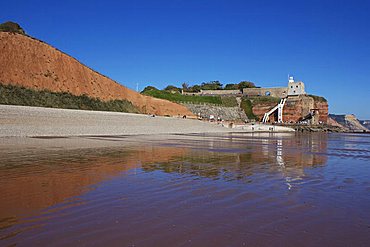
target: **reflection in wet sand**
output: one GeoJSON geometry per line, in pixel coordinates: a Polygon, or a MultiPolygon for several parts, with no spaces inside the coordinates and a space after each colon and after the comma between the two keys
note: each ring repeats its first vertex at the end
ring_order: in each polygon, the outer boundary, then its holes
{"type": "Polygon", "coordinates": [[[13,142],[6,140],[6,144],[0,145],[0,193],[2,197],[0,208],[0,245],[48,245],[51,239],[56,246],[87,245],[134,246],[244,246],[323,246],[364,246],[369,242],[370,216],[366,211],[370,203],[370,166],[369,137],[319,134],[290,135],[260,134],[229,134],[225,135],[182,136],[178,135],[147,138],[137,137],[89,137],[70,140],[34,139],[31,146],[28,140],[13,142]]]}
{"type": "Polygon", "coordinates": [[[0,193],[2,196],[2,202],[0,205],[0,219],[7,219],[0,222],[0,229],[18,222],[18,216],[30,216],[38,213],[38,210],[46,208],[74,197],[93,189],[94,185],[104,180],[109,179],[124,171],[141,167],[141,163],[152,162],[162,162],[169,161],[174,156],[182,156],[185,150],[166,147],[141,146],[141,147],[131,147],[128,149],[113,148],[107,149],[92,149],[72,150],[67,153],[61,150],[51,152],[42,151],[30,154],[6,156],[2,156],[1,163],[6,165],[0,167],[0,193]]]}
{"type": "Polygon", "coordinates": [[[241,137],[227,138],[227,142],[219,140],[221,138],[210,138],[202,142],[198,140],[187,140],[180,143],[176,142],[171,144],[180,148],[185,146],[190,150],[186,156],[182,156],[179,160],[172,160],[166,163],[162,162],[156,162],[153,164],[142,165],[144,170],[162,170],[166,172],[170,172],[189,173],[207,177],[234,179],[246,179],[254,173],[260,172],[264,173],[268,171],[281,173],[288,180],[298,180],[304,176],[304,167],[322,166],[326,164],[327,158],[324,154],[327,148],[327,136],[317,135],[311,136],[303,135],[298,138],[291,138],[291,134],[285,137],[273,135],[267,136],[262,135],[261,139],[241,137]],[[266,169],[261,169],[264,165],[266,169]]]}

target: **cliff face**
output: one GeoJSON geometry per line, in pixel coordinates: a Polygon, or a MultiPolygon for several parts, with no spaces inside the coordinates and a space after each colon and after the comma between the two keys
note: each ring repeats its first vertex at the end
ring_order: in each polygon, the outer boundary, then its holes
{"type": "MultiPolygon", "coordinates": [[[[263,103],[253,104],[252,110],[254,115],[261,121],[263,118],[264,114],[270,110],[278,104],[276,103],[269,102],[265,102],[263,103]]],[[[271,121],[275,121],[275,117],[272,113],[270,116],[271,121]]],[[[277,117],[276,115],[276,119],[277,121],[277,117]]]]}
{"type": "Polygon", "coordinates": [[[313,98],[313,97],[302,95],[298,97],[292,97],[288,98],[284,107],[283,116],[283,121],[293,122],[297,122],[309,114],[310,112],[315,111],[314,124],[316,124],[320,122],[327,123],[328,119],[328,103],[324,101],[320,101],[313,98]]]}
{"type": "MultiPolygon", "coordinates": [[[[304,95],[300,95],[302,96],[288,97],[283,109],[283,122],[297,122],[306,116],[312,111],[315,110],[314,122],[317,123],[322,122],[327,124],[328,118],[328,103],[324,101],[317,100],[312,97],[304,95]]],[[[271,102],[269,103],[265,102],[263,103],[253,104],[253,112],[260,120],[263,118],[264,114],[277,105],[277,103],[271,102]]],[[[277,111],[276,114],[269,115],[272,122],[277,121],[277,111]]]]}
{"type": "Polygon", "coordinates": [[[184,103],[185,106],[189,109],[196,115],[198,115],[205,119],[209,118],[211,114],[212,115],[217,119],[219,117],[224,120],[231,121],[243,121],[247,119],[248,119],[246,115],[242,109],[238,107],[226,107],[220,106],[206,105],[194,104],[184,103]]]}
{"type": "Polygon", "coordinates": [[[359,120],[362,126],[363,126],[369,130],[370,130],[370,120],[359,120]]]}
{"type": "Polygon", "coordinates": [[[23,35],[5,32],[0,32],[0,83],[16,85],[40,90],[45,89],[57,92],[68,92],[75,95],[85,94],[89,96],[98,98],[102,100],[123,99],[130,101],[144,113],[163,115],[194,115],[185,107],[171,102],[142,95],[125,87],[85,66],[75,59],[50,46],[50,45],[23,35]]]}
{"type": "Polygon", "coordinates": [[[328,104],[327,102],[315,101],[314,107],[319,110],[319,121],[324,122],[322,123],[327,123],[328,121],[329,109],[328,104]]]}
{"type": "Polygon", "coordinates": [[[349,129],[340,124],[335,120],[329,116],[328,119],[327,123],[328,125],[341,128],[345,131],[349,131],[349,129]]]}
{"type": "Polygon", "coordinates": [[[340,115],[330,114],[330,118],[334,120],[341,125],[346,129],[347,129],[350,131],[361,132],[365,132],[369,131],[369,129],[362,125],[359,121],[355,116],[351,114],[345,115],[340,115]]]}

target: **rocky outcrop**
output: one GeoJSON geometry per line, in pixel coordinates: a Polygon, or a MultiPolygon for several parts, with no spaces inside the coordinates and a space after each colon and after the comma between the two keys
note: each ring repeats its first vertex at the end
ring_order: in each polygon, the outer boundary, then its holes
{"type": "Polygon", "coordinates": [[[370,130],[370,120],[359,120],[361,124],[361,125],[370,130]]]}
{"type": "MultiPolygon", "coordinates": [[[[320,122],[327,123],[328,119],[328,103],[320,99],[305,95],[298,96],[288,97],[283,110],[283,122],[296,122],[300,121],[306,117],[310,112],[315,112],[312,123],[316,124],[320,122]]],[[[277,102],[264,102],[260,103],[253,103],[253,112],[260,120],[263,118],[264,114],[277,105],[277,102]]],[[[277,121],[277,111],[276,114],[272,114],[270,117],[270,121],[277,121]]]]}
{"type": "Polygon", "coordinates": [[[315,100],[314,105],[315,109],[318,109],[318,121],[325,123],[327,123],[328,119],[329,111],[329,107],[327,102],[325,101],[319,101],[315,100]]]}
{"type": "Polygon", "coordinates": [[[335,120],[333,118],[329,117],[328,118],[327,124],[330,126],[338,127],[343,129],[344,130],[350,131],[349,130],[335,120]]]}
{"type": "Polygon", "coordinates": [[[80,95],[85,94],[102,100],[123,99],[130,101],[144,113],[160,115],[192,115],[192,113],[184,106],[164,100],[142,95],[121,85],[107,77],[100,74],[85,66],[72,57],[56,49],[45,43],[27,36],[15,33],[5,32],[0,32],[0,83],[16,85],[39,90],[48,90],[56,92],[68,92],[75,95],[80,95]]]}
{"type": "MultiPolygon", "coordinates": [[[[277,105],[277,103],[269,102],[262,102],[264,103],[251,104],[253,105],[252,109],[253,113],[257,118],[257,120],[261,121],[263,118],[264,114],[270,110],[277,105]]],[[[270,116],[271,119],[275,119],[274,116],[270,116]]],[[[277,116],[276,117],[277,119],[277,116]]]]}
{"type": "Polygon", "coordinates": [[[192,113],[205,119],[208,119],[212,114],[216,120],[219,116],[222,120],[233,121],[237,120],[241,121],[244,121],[248,119],[245,113],[241,108],[237,107],[229,107],[217,106],[202,104],[190,104],[184,103],[183,105],[187,107],[192,113]]]}
{"type": "Polygon", "coordinates": [[[345,128],[349,130],[349,131],[360,132],[366,132],[370,130],[368,129],[360,123],[358,119],[353,114],[341,115],[329,114],[330,118],[334,120],[345,128]]]}
{"type": "Polygon", "coordinates": [[[295,97],[288,97],[286,104],[284,107],[283,120],[287,122],[298,122],[305,118],[309,113],[314,113],[314,117],[310,120],[312,124],[327,123],[328,117],[328,103],[325,101],[321,101],[309,96],[303,95],[295,97]]]}

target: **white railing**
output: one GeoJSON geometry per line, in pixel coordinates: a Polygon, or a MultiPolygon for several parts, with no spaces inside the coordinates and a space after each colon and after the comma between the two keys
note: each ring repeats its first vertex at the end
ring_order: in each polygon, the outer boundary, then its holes
{"type": "Polygon", "coordinates": [[[274,112],[277,110],[278,110],[278,122],[281,123],[283,122],[282,115],[283,117],[283,108],[285,104],[286,100],[286,98],[280,100],[279,104],[266,113],[264,115],[262,122],[265,123],[269,120],[269,116],[274,112]]]}

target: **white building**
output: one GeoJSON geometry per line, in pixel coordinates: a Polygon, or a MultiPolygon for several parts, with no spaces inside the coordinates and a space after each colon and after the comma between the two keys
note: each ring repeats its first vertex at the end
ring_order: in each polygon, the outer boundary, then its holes
{"type": "Polygon", "coordinates": [[[305,89],[304,83],[302,81],[296,82],[294,80],[293,76],[291,76],[289,77],[288,88],[288,96],[294,96],[299,95],[306,94],[305,89]]]}

